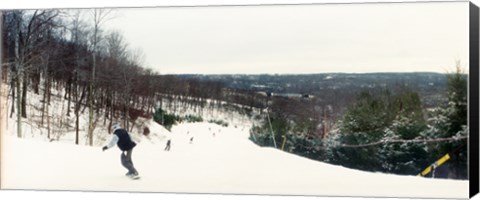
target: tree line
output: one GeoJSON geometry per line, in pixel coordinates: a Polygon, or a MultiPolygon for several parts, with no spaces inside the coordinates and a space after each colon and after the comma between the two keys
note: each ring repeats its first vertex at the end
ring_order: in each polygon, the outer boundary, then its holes
{"type": "Polygon", "coordinates": [[[82,113],[88,112],[88,144],[93,146],[94,130],[100,122],[110,127],[113,121],[121,121],[126,129],[132,129],[135,121],[139,116],[150,117],[156,108],[155,104],[165,98],[164,93],[179,96],[190,96],[194,98],[193,104],[200,104],[207,98],[219,99],[223,98],[223,84],[213,81],[200,81],[184,79],[171,75],[161,75],[157,72],[142,66],[145,56],[140,49],[133,49],[118,30],[107,30],[104,25],[115,16],[115,9],[57,10],[10,10],[2,12],[2,73],[2,80],[9,85],[10,117],[16,117],[17,122],[17,136],[22,137],[22,121],[27,118],[27,102],[29,91],[42,96],[40,127],[49,127],[49,113],[53,112],[50,107],[53,91],[59,91],[68,105],[65,112],[65,116],[75,115],[75,128],[76,136],[75,143],[78,144],[82,126],[79,118],[82,113]]]}
{"type": "Polygon", "coordinates": [[[121,121],[126,129],[132,129],[135,121],[139,116],[151,117],[165,98],[176,104],[184,102],[186,106],[198,107],[205,106],[208,98],[218,105],[223,101],[254,105],[252,98],[255,94],[245,91],[226,88],[224,83],[219,81],[197,80],[175,75],[163,75],[143,66],[144,55],[141,50],[132,48],[118,30],[107,30],[104,25],[115,16],[115,10],[110,9],[56,10],[14,10],[2,12],[2,78],[9,85],[10,117],[17,117],[17,136],[22,138],[22,120],[27,118],[27,102],[29,91],[42,96],[41,103],[39,125],[50,129],[51,99],[54,91],[59,91],[67,104],[64,116],[69,117],[73,115],[75,119],[76,144],[78,144],[83,127],[87,132],[88,144],[93,145],[94,131],[98,124],[102,123],[110,127],[113,121],[121,121]],[[88,111],[88,129],[80,125],[80,116],[88,111]]]}
{"type": "Polygon", "coordinates": [[[321,115],[325,112],[316,112],[315,105],[321,105],[293,99],[275,100],[270,107],[270,113],[259,126],[254,126],[251,131],[251,140],[262,146],[272,146],[290,152],[313,159],[362,170],[409,175],[416,175],[438,159],[449,153],[450,160],[439,169],[436,177],[463,179],[468,179],[467,141],[468,137],[467,110],[467,77],[462,71],[458,62],[455,71],[446,75],[446,86],[441,96],[447,96],[445,100],[435,100],[441,102],[433,106],[425,104],[417,91],[407,87],[401,87],[396,89],[381,87],[358,91],[351,102],[345,106],[345,111],[338,115],[321,115]],[[325,127],[329,128],[323,133],[325,127]]]}

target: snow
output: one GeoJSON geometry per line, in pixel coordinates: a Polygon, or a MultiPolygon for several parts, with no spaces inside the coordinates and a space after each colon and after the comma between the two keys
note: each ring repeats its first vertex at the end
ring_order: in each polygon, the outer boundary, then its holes
{"type": "Polygon", "coordinates": [[[149,139],[142,137],[133,153],[133,161],[142,178],[141,180],[133,181],[125,177],[126,170],[120,165],[120,151],[116,148],[102,152],[100,147],[92,147],[55,142],[48,142],[32,139],[19,139],[10,134],[2,134],[2,161],[2,187],[7,189],[116,191],[186,193],[259,194],[292,195],[305,195],[399,197],[468,198],[468,181],[445,180],[406,176],[391,175],[359,171],[311,160],[270,148],[259,147],[248,140],[248,131],[232,127],[222,127],[215,124],[203,123],[184,123],[173,127],[171,133],[150,121],[151,132],[156,134],[149,139]],[[171,138],[172,144],[171,151],[163,151],[167,138],[171,138]],[[193,143],[190,143],[190,137],[194,137],[193,143]]]}
{"type": "MultiPolygon", "coordinates": [[[[109,135],[106,127],[100,121],[95,131],[94,147],[86,146],[86,134],[88,118],[88,108],[80,117],[80,145],[74,145],[74,131],[72,125],[60,127],[53,122],[51,134],[55,140],[47,139],[47,129],[35,126],[32,120],[23,122],[21,139],[16,137],[16,117],[6,118],[7,131],[1,133],[1,189],[81,191],[115,191],[176,193],[256,195],[347,196],[436,198],[468,198],[469,181],[447,180],[366,172],[320,162],[301,157],[276,149],[257,146],[248,139],[252,120],[237,112],[205,109],[201,111],[203,119],[223,119],[231,125],[227,127],[205,122],[176,124],[169,131],[151,120],[141,119],[137,122],[140,128],[133,131],[131,136],[138,144],[133,152],[133,161],[142,178],[133,182],[125,176],[126,170],[120,165],[120,151],[116,147],[103,152],[101,148],[108,140],[109,135]],[[150,129],[150,135],[146,136],[141,135],[139,130],[145,126],[150,129]],[[171,151],[164,151],[167,139],[171,139],[171,151]]],[[[66,108],[66,101],[61,100],[62,92],[58,92],[57,99],[53,98],[50,110],[52,120],[63,120],[66,125],[73,123],[74,115],[61,117],[66,108]]],[[[29,119],[38,120],[39,113],[33,107],[39,107],[40,95],[33,95],[29,92],[29,119]]],[[[195,114],[190,110],[181,110],[180,113],[195,114]]]]}
{"type": "MultiPolygon", "coordinates": [[[[243,108],[249,106],[244,106],[239,104],[231,103],[223,101],[216,102],[212,99],[205,99],[206,105],[204,106],[198,106],[193,108],[190,106],[186,106],[185,102],[193,100],[187,97],[175,95],[163,95],[161,106],[161,108],[170,114],[178,115],[182,117],[188,115],[201,117],[204,121],[215,120],[220,120],[225,121],[229,123],[229,125],[245,127],[254,123],[247,115],[239,112],[243,108]],[[176,99],[172,101],[168,98],[176,99]],[[223,105],[218,107],[218,104],[223,105]]],[[[260,109],[253,108],[252,115],[260,115],[260,109]]]]}

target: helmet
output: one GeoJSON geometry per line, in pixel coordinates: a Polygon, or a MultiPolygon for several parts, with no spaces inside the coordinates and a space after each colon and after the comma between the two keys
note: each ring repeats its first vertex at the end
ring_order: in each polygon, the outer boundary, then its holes
{"type": "Polygon", "coordinates": [[[115,123],[114,122],[112,126],[113,130],[115,130],[121,128],[120,123],[116,122],[115,123]]]}

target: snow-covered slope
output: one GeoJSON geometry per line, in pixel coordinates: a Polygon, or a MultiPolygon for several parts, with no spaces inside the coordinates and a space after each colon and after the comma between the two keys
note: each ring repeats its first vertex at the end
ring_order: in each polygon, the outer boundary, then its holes
{"type": "Polygon", "coordinates": [[[187,123],[174,126],[170,132],[150,121],[146,123],[152,132],[150,138],[142,138],[133,153],[134,164],[142,176],[141,180],[133,181],[125,177],[126,170],[120,165],[120,151],[116,148],[104,152],[98,147],[77,146],[72,144],[53,143],[31,139],[19,139],[8,133],[2,135],[2,157],[1,186],[6,189],[78,190],[109,191],[127,191],[150,192],[252,194],[357,196],[404,197],[467,198],[468,192],[468,181],[442,180],[408,176],[389,175],[359,171],[307,159],[270,148],[264,148],[257,146],[248,140],[248,128],[223,127],[207,123],[187,123]],[[171,151],[163,151],[167,138],[172,140],[171,151]]]}
{"type": "Polygon", "coordinates": [[[6,119],[7,131],[1,133],[1,189],[81,190],[86,191],[125,191],[148,192],[254,194],[353,196],[406,197],[468,198],[468,181],[429,179],[420,177],[391,175],[359,171],[307,159],[271,148],[262,148],[252,143],[248,138],[252,119],[233,110],[227,110],[204,108],[196,113],[183,107],[174,108],[178,113],[200,115],[204,120],[219,119],[229,123],[228,128],[210,123],[184,123],[176,125],[169,131],[151,120],[139,119],[132,134],[133,138],[138,144],[133,153],[133,159],[136,167],[142,176],[141,180],[133,181],[125,177],[126,170],[120,165],[120,151],[116,148],[102,152],[101,146],[110,137],[101,117],[95,130],[94,147],[85,146],[87,142],[88,108],[80,117],[80,145],[74,145],[74,116],[65,116],[67,102],[62,99],[63,95],[62,91],[56,91],[49,108],[50,124],[50,139],[47,139],[48,129],[44,126],[39,128],[41,102],[42,96],[29,92],[28,105],[28,120],[23,123],[22,139],[17,138],[15,117],[6,119]],[[172,141],[170,151],[163,151],[168,138],[172,141]],[[144,126],[151,130],[147,137],[141,134],[144,126]]]}

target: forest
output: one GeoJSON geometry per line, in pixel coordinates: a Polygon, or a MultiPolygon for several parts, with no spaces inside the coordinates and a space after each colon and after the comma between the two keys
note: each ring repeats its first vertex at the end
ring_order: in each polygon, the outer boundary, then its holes
{"type": "MultiPolygon", "coordinates": [[[[21,137],[22,120],[35,121],[40,127],[50,127],[50,102],[53,97],[52,90],[63,91],[61,98],[69,103],[64,112],[66,116],[75,116],[76,144],[79,144],[80,125],[79,116],[86,111],[89,117],[87,130],[89,145],[93,145],[95,128],[102,123],[110,128],[112,122],[121,120],[126,128],[130,130],[138,117],[152,118],[159,113],[164,117],[164,111],[159,103],[166,99],[175,103],[189,102],[184,106],[203,107],[209,104],[223,106],[222,102],[244,106],[240,108],[256,122],[250,132],[252,141],[259,145],[272,147],[312,159],[357,169],[409,175],[416,175],[447,153],[452,158],[443,166],[447,172],[437,176],[445,178],[467,179],[467,141],[468,135],[467,112],[467,76],[461,69],[459,62],[455,65],[455,70],[446,74],[424,73],[392,74],[324,74],[302,75],[163,75],[143,66],[144,56],[140,49],[132,49],[120,32],[106,29],[105,24],[114,15],[115,9],[88,9],[84,10],[15,10],[2,12],[2,81],[9,85],[8,96],[11,105],[9,117],[18,120],[17,136],[21,137]],[[29,119],[27,103],[29,91],[36,95],[42,95],[42,105],[34,109],[41,110],[41,116],[29,119]],[[253,110],[258,110],[261,115],[252,115],[253,110]]],[[[190,120],[199,120],[198,116],[190,116],[190,120]]],[[[157,118],[159,122],[165,123],[165,119],[157,118]]],[[[174,116],[169,123],[175,123],[174,116]]]]}
{"type": "MultiPolygon", "coordinates": [[[[376,87],[359,88],[351,91],[345,90],[336,91],[336,96],[321,96],[289,98],[272,96],[269,105],[270,114],[264,120],[263,124],[253,127],[251,131],[251,140],[262,146],[271,146],[316,160],[367,171],[383,172],[407,175],[416,175],[436,161],[448,154],[450,160],[442,166],[435,166],[435,171],[426,175],[442,178],[467,179],[468,150],[467,145],[468,132],[467,113],[467,78],[458,61],[455,69],[452,73],[443,74],[445,85],[435,89],[439,92],[422,91],[421,84],[411,86],[406,82],[399,85],[380,84],[376,87]],[[334,98],[339,96],[350,96],[341,100],[334,98]],[[336,102],[334,105],[325,102],[336,102]],[[321,98],[328,98],[323,102],[321,98]]],[[[377,83],[386,83],[379,80],[377,83]]]]}
{"type": "MultiPolygon", "coordinates": [[[[17,116],[17,121],[27,117],[27,91],[33,90],[34,94],[42,94],[42,98],[40,126],[46,126],[52,90],[64,90],[64,99],[68,104],[65,116],[76,115],[75,127],[78,145],[79,123],[79,114],[88,111],[89,115],[89,123],[88,134],[92,145],[94,129],[99,122],[100,115],[104,116],[104,123],[111,125],[112,121],[121,120],[127,129],[139,116],[148,117],[155,109],[155,103],[166,94],[187,95],[196,97],[194,102],[200,102],[202,98],[207,98],[217,99],[221,98],[222,85],[216,82],[208,81],[183,80],[169,75],[160,75],[152,70],[144,68],[142,64],[144,55],[140,49],[131,49],[123,36],[117,31],[104,29],[103,25],[109,20],[115,11],[111,9],[93,9],[89,10],[16,10],[2,12],[2,81],[9,85],[9,101],[13,102],[11,106],[10,118],[15,113],[21,113],[17,116]]],[[[21,123],[18,123],[18,133],[21,134],[21,123]]]]}

